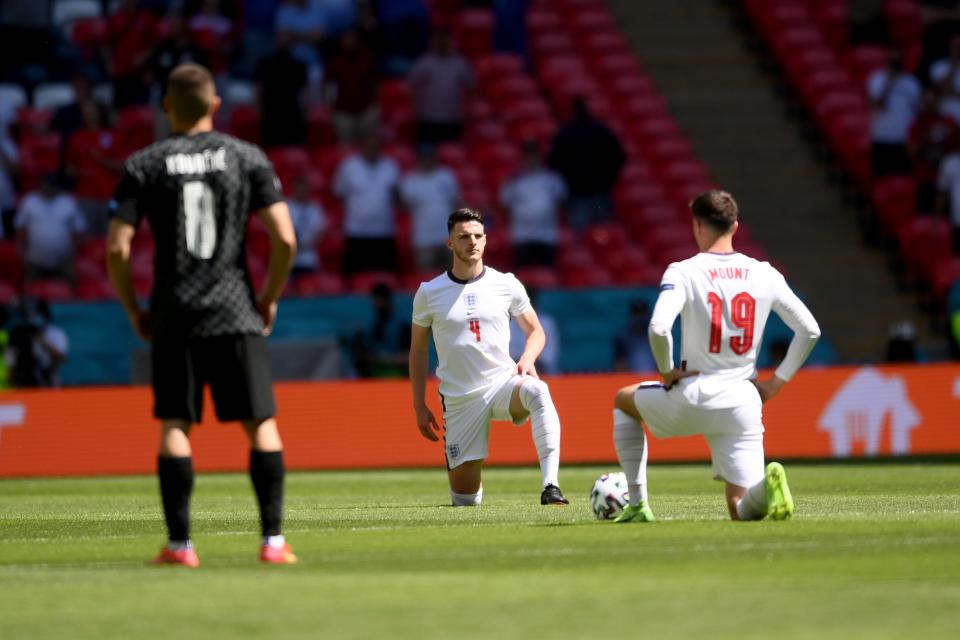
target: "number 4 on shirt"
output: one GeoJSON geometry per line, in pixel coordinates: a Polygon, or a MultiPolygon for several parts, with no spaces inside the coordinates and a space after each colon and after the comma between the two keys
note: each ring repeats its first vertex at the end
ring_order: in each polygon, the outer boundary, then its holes
{"type": "Polygon", "coordinates": [[[479,320],[469,320],[469,330],[476,335],[476,342],[481,342],[480,324],[479,320]]]}
{"type": "MultiPolygon", "coordinates": [[[[741,292],[731,299],[730,315],[732,323],[743,331],[742,336],[732,336],[729,341],[731,349],[738,355],[744,355],[752,346],[754,337],[755,315],[756,301],[749,293],[741,292]]],[[[711,328],[709,348],[709,353],[717,353],[721,352],[723,299],[714,292],[709,292],[708,301],[711,307],[711,328]]]]}

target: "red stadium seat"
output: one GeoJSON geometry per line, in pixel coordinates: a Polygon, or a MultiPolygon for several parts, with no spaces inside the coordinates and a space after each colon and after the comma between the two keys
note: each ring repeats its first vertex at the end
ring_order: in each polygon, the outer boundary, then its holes
{"type": "Polygon", "coordinates": [[[915,0],[889,0],[883,4],[889,33],[894,42],[901,45],[908,45],[919,42],[922,37],[922,22],[920,8],[915,0]]]}
{"type": "Polygon", "coordinates": [[[24,270],[23,262],[16,244],[14,240],[0,240],[0,280],[11,284],[18,287],[21,284],[24,270]]]}
{"type": "Polygon", "coordinates": [[[520,267],[513,270],[517,278],[528,288],[541,289],[550,289],[559,287],[561,281],[553,269],[542,267],[520,267]]]}
{"type": "Polygon", "coordinates": [[[317,273],[300,275],[293,279],[289,288],[294,295],[305,296],[338,295],[344,292],[344,288],[342,279],[338,274],[326,272],[321,272],[317,273]]]}
{"type": "Polygon", "coordinates": [[[70,24],[70,40],[85,60],[93,60],[105,43],[106,39],[106,20],[98,17],[77,19],[70,24]]]}
{"type": "Polygon", "coordinates": [[[595,257],[600,258],[607,252],[614,250],[620,250],[627,247],[629,240],[628,232],[623,226],[615,222],[595,225],[587,229],[584,235],[584,239],[588,249],[592,252],[595,257]]]}
{"type": "Polygon", "coordinates": [[[69,284],[65,281],[53,279],[32,280],[24,284],[24,295],[36,298],[41,298],[51,302],[61,302],[73,299],[73,294],[69,284]]]}
{"type": "Polygon", "coordinates": [[[540,93],[538,85],[530,77],[523,75],[511,75],[488,80],[485,90],[493,105],[498,111],[509,108],[516,102],[532,100],[539,100],[540,93]]]}
{"type": "Polygon", "coordinates": [[[830,45],[837,51],[845,49],[848,43],[848,25],[850,9],[845,2],[818,2],[813,6],[811,12],[814,19],[820,27],[830,45]]]}
{"type": "Polygon", "coordinates": [[[152,107],[144,106],[132,106],[121,109],[118,115],[117,126],[117,134],[122,147],[131,151],[140,149],[152,143],[155,138],[156,113],[152,107]]]}
{"type": "Polygon", "coordinates": [[[524,74],[525,63],[522,57],[516,55],[503,53],[495,53],[484,57],[477,60],[475,64],[477,74],[482,82],[495,81],[499,78],[513,77],[524,74]]]}
{"type": "Polygon", "coordinates": [[[562,22],[556,12],[549,10],[540,10],[532,8],[526,13],[526,23],[528,31],[532,37],[544,33],[554,33],[563,29],[562,22]]]}
{"type": "Polygon", "coordinates": [[[9,304],[15,301],[18,297],[17,290],[13,285],[5,281],[0,280],[0,304],[9,304]]]}
{"type": "Polygon", "coordinates": [[[91,301],[111,299],[116,297],[115,291],[110,281],[106,277],[92,278],[78,278],[76,289],[76,298],[80,300],[91,301]]]}
{"type": "Polygon", "coordinates": [[[876,181],[871,193],[872,202],[884,230],[891,235],[897,234],[900,229],[916,216],[916,181],[911,177],[892,176],[882,178],[876,181]]]}
{"type": "Polygon", "coordinates": [[[399,288],[399,280],[396,274],[390,272],[370,271],[354,274],[348,278],[348,288],[351,292],[358,293],[369,293],[372,288],[375,284],[385,284],[389,286],[393,289],[399,288]]]}
{"type": "Polygon", "coordinates": [[[409,84],[406,80],[400,79],[391,79],[380,82],[379,91],[379,104],[384,111],[392,111],[398,108],[409,108],[412,104],[412,96],[409,84]]]}
{"type": "Polygon", "coordinates": [[[492,11],[480,9],[468,9],[461,12],[456,21],[455,30],[458,46],[461,52],[469,58],[477,58],[490,53],[493,45],[493,31],[495,19],[492,11]]]}
{"type": "Polygon", "coordinates": [[[616,284],[631,285],[645,285],[649,286],[658,284],[662,273],[652,265],[652,261],[646,251],[638,247],[630,246],[624,248],[610,251],[602,257],[602,264],[611,276],[616,284]]]}
{"type": "Polygon", "coordinates": [[[315,147],[327,145],[332,145],[337,143],[337,137],[336,133],[329,110],[325,105],[317,104],[311,106],[307,115],[306,130],[306,142],[309,147],[315,147]]]}
{"type": "Polygon", "coordinates": [[[932,293],[935,300],[940,304],[944,302],[953,284],[960,281],[960,257],[951,257],[942,259],[935,265],[933,274],[932,293]]]}
{"type": "Polygon", "coordinates": [[[561,276],[562,281],[565,286],[573,288],[581,288],[611,286],[615,281],[608,272],[601,266],[592,266],[583,268],[569,269],[562,271],[561,276]]]}
{"type": "Polygon", "coordinates": [[[913,219],[903,225],[898,234],[899,248],[909,275],[923,282],[930,283],[933,279],[933,273],[937,264],[949,257],[952,252],[952,232],[950,220],[930,216],[921,216],[913,219]]]}
{"type": "Polygon", "coordinates": [[[230,110],[228,128],[230,133],[242,139],[255,143],[259,143],[261,138],[261,126],[260,113],[257,107],[250,105],[236,105],[230,110]]]}

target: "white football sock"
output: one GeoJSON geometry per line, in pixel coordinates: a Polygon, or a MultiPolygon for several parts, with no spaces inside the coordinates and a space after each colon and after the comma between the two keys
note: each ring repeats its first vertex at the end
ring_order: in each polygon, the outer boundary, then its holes
{"type": "Polygon", "coordinates": [[[478,506],[482,504],[483,490],[482,485],[477,493],[469,494],[463,494],[457,493],[451,490],[451,494],[453,505],[457,507],[470,506],[478,506]]]}
{"type": "Polygon", "coordinates": [[[767,514],[768,506],[765,486],[765,482],[762,480],[748,489],[746,493],[737,505],[737,513],[740,520],[746,521],[763,519],[767,514]]]}
{"type": "Polygon", "coordinates": [[[532,435],[537,451],[542,474],[543,488],[550,484],[560,487],[558,477],[560,457],[560,420],[545,382],[537,379],[530,379],[521,383],[519,397],[522,405],[530,414],[532,435]]]}
{"type": "Polygon", "coordinates": [[[648,499],[647,490],[647,458],[646,435],[641,423],[620,409],[613,409],[614,441],[618,458],[627,478],[630,502],[630,506],[637,506],[648,499]]]}
{"type": "Polygon", "coordinates": [[[266,536],[264,539],[264,544],[269,546],[273,548],[282,548],[285,544],[285,539],[284,535],[274,535],[270,536],[266,536]]]}
{"type": "Polygon", "coordinates": [[[168,541],[167,548],[172,551],[178,551],[183,550],[192,549],[193,547],[192,541],[188,539],[184,541],[168,541]]]}

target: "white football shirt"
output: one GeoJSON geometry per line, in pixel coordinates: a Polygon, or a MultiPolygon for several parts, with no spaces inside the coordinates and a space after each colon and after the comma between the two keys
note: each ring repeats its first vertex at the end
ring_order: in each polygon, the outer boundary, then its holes
{"type": "Polygon", "coordinates": [[[765,326],[771,310],[777,313],[794,332],[787,354],[775,373],[780,379],[789,380],[806,359],[820,335],[819,326],[808,309],[790,288],[782,275],[768,263],[735,252],[730,254],[702,253],[668,267],[661,280],[660,293],[652,315],[649,333],[652,349],[662,374],[674,368],[671,329],[677,315],[681,315],[682,359],[687,370],[700,372],[699,383],[702,404],[726,404],[720,398],[733,381],[752,379],[756,376],[756,362],[765,326]]]}
{"type": "Polygon", "coordinates": [[[521,315],[531,308],[528,296],[523,286],[513,274],[501,272],[486,266],[481,275],[470,281],[457,280],[449,271],[421,285],[414,296],[412,321],[417,325],[431,328],[439,362],[437,373],[440,383],[439,389],[444,398],[459,399],[484,395],[506,375],[512,374],[516,363],[509,355],[510,317],[521,315]]]}

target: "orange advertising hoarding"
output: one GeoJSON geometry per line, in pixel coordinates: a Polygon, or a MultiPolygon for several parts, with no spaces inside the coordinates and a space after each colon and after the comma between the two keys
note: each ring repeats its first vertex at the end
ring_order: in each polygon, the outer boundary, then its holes
{"type": "MultiPolygon", "coordinates": [[[[960,366],[947,364],[888,367],[842,367],[801,371],[776,399],[764,407],[768,458],[841,457],[937,454],[960,454],[960,366]]],[[[0,394],[0,476],[10,477],[148,473],[154,471],[158,435],[149,387],[115,387],[13,392],[0,394]]],[[[421,438],[414,423],[409,385],[404,381],[277,383],[280,428],[285,441],[287,466],[294,469],[383,468],[443,465],[442,445],[421,438]]],[[[612,397],[617,389],[640,379],[632,375],[551,376],[548,381],[562,421],[562,460],[568,463],[615,462],[612,438],[612,397]]],[[[238,426],[216,424],[208,401],[206,421],[193,432],[195,463],[199,470],[244,470],[247,462],[247,444],[238,426]]],[[[496,422],[492,430],[489,464],[537,463],[529,429],[496,422]]],[[[701,437],[650,441],[650,461],[708,460],[709,453],[701,437]]]]}

